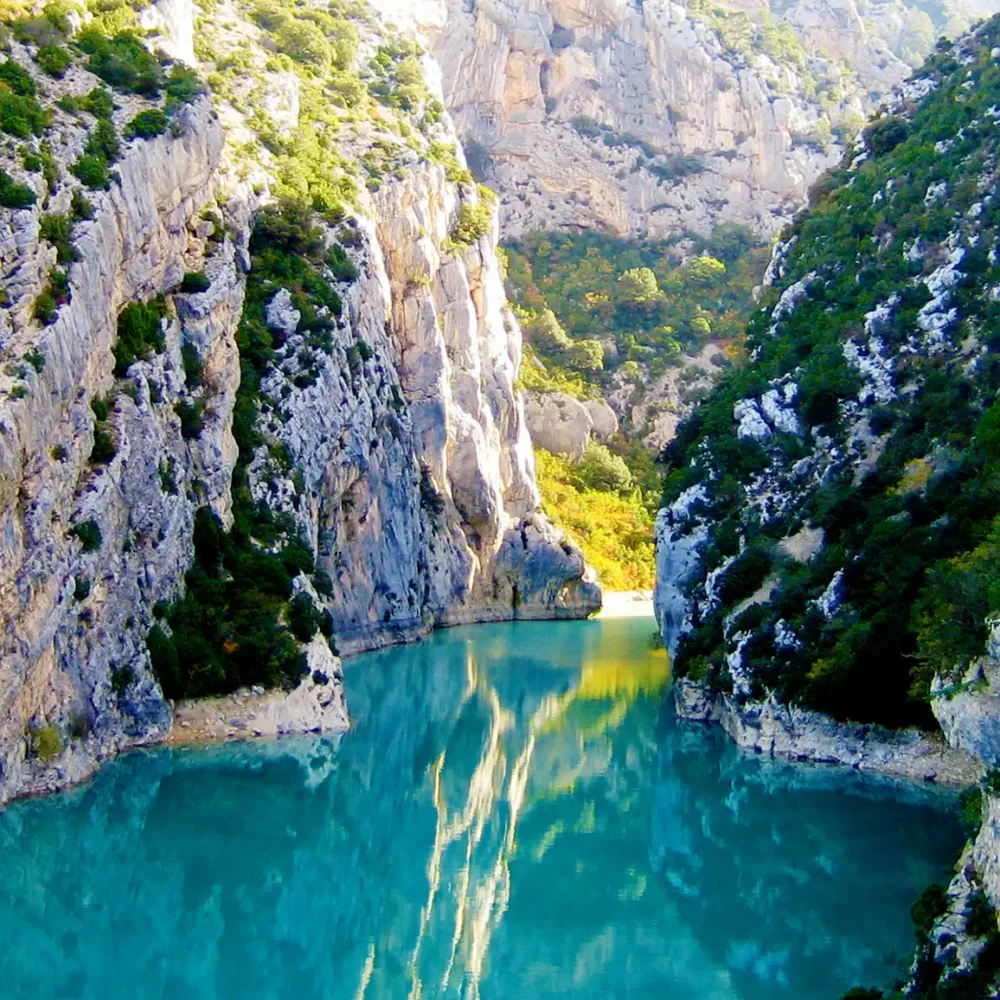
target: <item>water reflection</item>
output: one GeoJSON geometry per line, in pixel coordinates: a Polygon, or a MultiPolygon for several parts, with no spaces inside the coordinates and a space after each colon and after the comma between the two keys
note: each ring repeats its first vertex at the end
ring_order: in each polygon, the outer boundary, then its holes
{"type": "Polygon", "coordinates": [[[339,742],[310,739],[260,746],[132,755],[104,771],[91,786],[68,796],[17,805],[0,815],[0,931],[7,943],[0,996],[84,998],[498,998],[519,997],[828,998],[852,983],[887,978],[886,954],[908,949],[907,909],[921,886],[945,875],[961,839],[947,805],[923,790],[876,785],[836,771],[775,765],[743,757],[709,731],[675,727],[662,706],[668,663],[646,647],[649,622],[623,621],[505,625],[442,632],[426,643],[360,658],[347,666],[348,698],[357,726],[339,742]]]}

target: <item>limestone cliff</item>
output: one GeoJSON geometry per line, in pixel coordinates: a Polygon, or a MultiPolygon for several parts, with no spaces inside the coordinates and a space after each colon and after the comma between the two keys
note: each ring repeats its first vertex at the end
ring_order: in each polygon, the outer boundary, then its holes
{"type": "MultiPolygon", "coordinates": [[[[329,584],[318,594],[306,574],[293,580],[327,615],[340,653],[413,637],[437,625],[494,619],[586,616],[601,602],[580,555],[541,516],[521,398],[513,387],[520,358],[520,331],[505,305],[490,225],[463,243],[450,239],[460,215],[476,204],[476,191],[426,155],[426,142],[399,146],[407,161],[381,183],[359,193],[348,223],[355,235],[325,296],[344,300],[339,318],[324,310],[322,350],[310,349],[295,301],[285,287],[268,294],[267,321],[283,344],[251,411],[259,448],[240,457],[233,433],[234,407],[249,370],[238,348],[254,217],[281,183],[275,156],[251,143],[248,108],[219,90],[169,110],[169,127],[125,143],[106,184],[85,192],[74,176],[101,126],[85,101],[100,81],[79,61],[54,80],[38,72],[30,44],[13,43],[8,60],[26,69],[50,119],[41,151],[53,161],[44,178],[27,170],[11,148],[4,156],[5,183],[31,187],[35,204],[0,210],[0,273],[7,296],[0,323],[5,360],[0,407],[3,646],[0,665],[0,800],[79,779],[111,752],[164,738],[172,720],[145,647],[155,607],[178,597],[193,556],[195,511],[207,505],[226,526],[232,521],[234,467],[241,461],[250,502],[289,516],[329,584]],[[122,308],[149,301],[159,313],[149,342],[124,355],[122,308]],[[71,244],[54,237],[52,220],[73,212],[71,244]],[[59,292],[54,308],[40,309],[47,282],[59,292]],[[55,267],[57,253],[68,265],[65,291],[55,267]]],[[[338,669],[324,643],[311,642],[304,656],[312,686],[305,728],[343,725],[338,669]]],[[[252,85],[289,135],[310,125],[296,74],[274,67],[252,85]]],[[[157,46],[191,59],[192,7],[171,1],[141,12],[157,46]]],[[[239,8],[226,7],[216,22],[233,47],[268,60],[260,32],[239,8]]],[[[136,114],[155,109],[155,99],[116,92],[110,130],[132,131],[136,114]]],[[[341,131],[339,154],[349,172],[371,148],[371,125],[341,131]]],[[[382,28],[366,14],[361,57],[375,50],[382,28]]],[[[433,126],[438,149],[455,143],[446,117],[433,126]]]]}
{"type": "Polygon", "coordinates": [[[682,6],[665,0],[495,0],[470,5],[459,0],[429,0],[415,5],[379,0],[392,16],[417,24],[442,67],[444,93],[477,166],[502,190],[501,226],[509,237],[537,228],[598,227],[615,233],[659,237],[685,230],[707,233],[719,222],[745,223],[763,235],[774,234],[804,201],[808,185],[840,155],[839,136],[856,128],[866,107],[905,76],[909,68],[865,25],[853,0],[825,3],[803,0],[772,14],[766,3],[682,6]]]}

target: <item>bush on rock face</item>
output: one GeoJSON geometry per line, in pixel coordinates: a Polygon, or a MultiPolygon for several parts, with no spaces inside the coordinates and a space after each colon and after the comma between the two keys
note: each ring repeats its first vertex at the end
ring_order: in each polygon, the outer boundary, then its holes
{"type": "Polygon", "coordinates": [[[162,297],[147,303],[129,303],[119,316],[117,328],[119,338],[113,349],[115,360],[115,374],[119,376],[125,375],[129,367],[137,360],[150,357],[152,353],[164,351],[165,343],[161,322],[166,312],[166,306],[162,297]]]}
{"type": "Polygon", "coordinates": [[[25,185],[16,184],[6,172],[0,169],[0,206],[17,209],[27,208],[33,205],[37,199],[33,190],[25,185]]]}
{"type": "Polygon", "coordinates": [[[204,271],[199,272],[187,272],[184,276],[180,289],[182,293],[201,293],[205,291],[210,287],[211,283],[204,271]]]}
{"type": "Polygon", "coordinates": [[[51,44],[40,47],[34,57],[39,66],[49,75],[56,78],[61,78],[72,63],[72,57],[66,49],[58,45],[51,44]]]}
{"type": "Polygon", "coordinates": [[[89,56],[87,68],[109,85],[117,89],[150,97],[155,96],[160,92],[164,82],[164,74],[158,61],[146,48],[138,34],[128,31],[120,32],[109,38],[94,29],[84,29],[77,37],[77,45],[89,56]]]}
{"type": "Polygon", "coordinates": [[[23,96],[13,91],[0,88],[0,131],[21,138],[27,138],[32,135],[41,135],[51,120],[51,114],[32,96],[23,96]]]}
{"type": "Polygon", "coordinates": [[[166,132],[168,123],[167,116],[162,110],[154,108],[141,112],[135,116],[126,128],[126,135],[135,138],[152,138],[166,132]]]}

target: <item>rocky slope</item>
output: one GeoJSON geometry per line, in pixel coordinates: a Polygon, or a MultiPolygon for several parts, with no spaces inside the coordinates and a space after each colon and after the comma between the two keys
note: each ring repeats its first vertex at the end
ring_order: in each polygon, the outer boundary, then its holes
{"type": "MultiPolygon", "coordinates": [[[[335,265],[306,278],[320,306],[298,284],[259,280],[252,221],[263,203],[288,196],[293,156],[256,138],[278,121],[289,142],[316,138],[318,70],[267,54],[265,32],[244,7],[224,6],[199,24],[199,74],[215,71],[211,96],[168,97],[160,134],[131,139],[113,156],[104,119],[120,132],[163,103],[148,86],[117,86],[111,115],[87,103],[108,64],[76,57],[56,76],[41,73],[30,20],[2,64],[50,117],[24,147],[4,146],[6,206],[0,210],[0,271],[8,301],[0,316],[5,365],[0,406],[3,641],[0,674],[0,799],[81,778],[102,758],[126,746],[163,739],[172,719],[145,646],[153,617],[178,596],[197,550],[195,524],[252,525],[243,552],[308,552],[292,572],[292,592],[305,595],[340,652],[413,637],[438,624],[519,617],[584,616],[601,600],[580,557],[539,514],[530,444],[515,384],[521,333],[506,307],[487,215],[463,241],[450,238],[479,201],[464,177],[448,121],[437,115],[424,136],[414,136],[401,111],[369,99],[367,119],[346,112],[325,164],[340,163],[344,189],[354,191],[335,265]],[[84,189],[80,160],[93,151],[98,134],[117,174],[84,189]],[[347,182],[373,150],[395,163],[383,184],[347,182]],[[217,69],[224,56],[260,107],[217,69]],[[31,149],[48,159],[44,175],[27,169],[31,149]],[[74,219],[69,238],[54,235],[53,217],[74,219]],[[128,357],[124,343],[141,327],[146,338],[128,357]],[[260,321],[247,313],[247,271],[260,321]],[[257,365],[261,336],[278,347],[257,365]],[[261,541],[261,514],[280,530],[261,541]],[[54,308],[40,308],[46,288],[55,290],[54,308]],[[66,285],[55,265],[66,260],[66,285]]],[[[325,643],[311,642],[305,665],[322,710],[305,728],[343,725],[338,670],[325,643]]],[[[192,58],[193,7],[161,2],[139,15],[156,33],[146,45],[192,58]]],[[[401,43],[360,8],[342,33],[359,36],[358,63],[401,43]]],[[[337,230],[323,222],[321,246],[333,247],[337,230]]],[[[300,181],[318,205],[318,179],[300,181]]],[[[343,68],[338,83],[354,86],[343,68]]]]}
{"type": "MultiPolygon", "coordinates": [[[[750,363],[725,376],[671,445],[666,504],[658,519],[657,615],[665,641],[675,657],[678,708],[687,717],[719,720],[737,741],[762,752],[912,773],[926,779],[963,781],[972,769],[997,766],[996,638],[984,624],[996,609],[997,421],[996,299],[1000,280],[996,243],[997,99],[1000,95],[1000,22],[996,18],[938,53],[900,89],[839,168],[817,185],[815,201],[777,244],[763,301],[748,330],[750,363]],[[935,715],[944,737],[881,733],[877,725],[934,727],[935,715]]],[[[984,891],[990,907],[997,907],[995,796],[992,779],[986,781],[984,823],[943,908],[932,911],[910,996],[933,996],[939,979],[982,986],[995,975],[995,913],[974,932],[963,929],[967,896],[984,891]],[[950,945],[976,945],[952,968],[950,945]]]]}
{"type": "Polygon", "coordinates": [[[685,230],[706,234],[720,222],[745,223],[763,235],[775,234],[804,201],[809,184],[840,154],[839,136],[857,128],[866,109],[905,77],[909,67],[898,54],[927,54],[938,26],[921,13],[925,37],[914,41],[903,4],[874,6],[866,23],[853,0],[832,2],[677,4],[662,0],[500,0],[471,4],[458,0],[429,0],[415,5],[379,0],[392,17],[416,23],[442,67],[444,91],[459,130],[479,167],[503,193],[500,222],[507,237],[535,229],[594,227],[620,234],[662,236],[685,230]]]}

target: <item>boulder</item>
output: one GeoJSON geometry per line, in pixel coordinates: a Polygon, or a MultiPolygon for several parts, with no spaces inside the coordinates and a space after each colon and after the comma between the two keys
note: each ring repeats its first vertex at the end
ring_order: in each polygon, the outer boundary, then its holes
{"type": "Polygon", "coordinates": [[[557,392],[540,394],[528,394],[525,405],[525,414],[532,441],[537,446],[553,453],[577,460],[583,457],[590,442],[594,423],[593,417],[585,404],[566,393],[557,392]]]}

